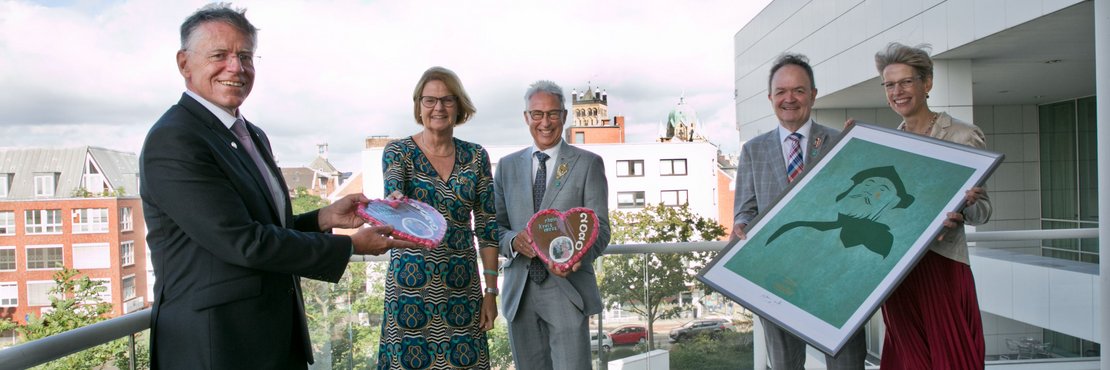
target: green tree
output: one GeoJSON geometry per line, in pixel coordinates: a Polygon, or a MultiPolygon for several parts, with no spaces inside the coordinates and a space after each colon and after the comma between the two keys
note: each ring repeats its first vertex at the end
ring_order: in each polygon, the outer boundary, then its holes
{"type": "Polygon", "coordinates": [[[298,187],[294,190],[294,194],[291,199],[293,214],[301,214],[316,210],[326,206],[329,204],[327,200],[321,197],[315,195],[309,194],[307,189],[304,187],[298,187]]]}
{"type": "MultiPolygon", "coordinates": [[[[679,294],[688,290],[688,284],[698,286],[694,273],[702,268],[713,256],[713,252],[694,252],[690,253],[667,253],[628,255],[609,255],[602,258],[601,284],[600,289],[605,301],[610,308],[617,306],[646,318],[649,338],[649,350],[654,348],[653,324],[657,320],[677,316],[684,308],[678,305],[667,305],[668,301],[677,298],[679,294]]],[[[611,244],[644,243],[666,243],[716,240],[725,235],[724,228],[714,220],[701,217],[690,210],[687,203],[679,207],[669,207],[661,204],[647,206],[638,212],[613,211],[610,215],[612,233],[611,244]]]]}
{"type": "MultiPolygon", "coordinates": [[[[92,280],[85,276],[81,276],[78,270],[65,268],[54,273],[53,278],[56,285],[50,290],[51,311],[41,315],[30,315],[27,324],[15,329],[25,341],[31,341],[89,325],[105,320],[112,310],[112,305],[101,300],[99,295],[107,289],[101,281],[92,280]]],[[[42,369],[76,369],[97,368],[114,361],[117,356],[125,351],[124,341],[118,340],[70,355],[38,367],[42,369]]]]}

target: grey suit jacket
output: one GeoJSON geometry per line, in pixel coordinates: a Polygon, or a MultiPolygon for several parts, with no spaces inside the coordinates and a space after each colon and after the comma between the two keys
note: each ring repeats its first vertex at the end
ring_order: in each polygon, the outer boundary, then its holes
{"type": "MultiPolygon", "coordinates": [[[[598,217],[600,225],[597,240],[581,260],[581,268],[564,278],[549,275],[548,279],[554,279],[569,301],[588,315],[600,313],[602,305],[592,262],[602,254],[610,239],[610,229],[608,213],[608,191],[603,159],[594,153],[568,145],[565,141],[561,141],[556,165],[548,169],[553,172],[565,164],[569,170],[562,178],[552,176],[539,209],[556,209],[563,211],[576,207],[585,207],[593,210],[598,217]]],[[[518,233],[523,232],[534,213],[532,194],[532,153],[530,147],[500,158],[495,176],[495,202],[500,239],[499,243],[500,253],[508,259],[503,266],[502,311],[507,321],[512,322],[515,317],[528,276],[527,267],[531,259],[522,255],[514,256],[511,241],[518,233]]]]}
{"type": "MultiPolygon", "coordinates": [[[[743,145],[738,163],[734,205],[734,225],[738,223],[750,225],[753,219],[772,205],[789,185],[786,174],[786,166],[783,156],[782,144],[776,129],[758,136],[743,145]]],[[[813,122],[807,142],[807,150],[804,159],[806,172],[825,153],[834,145],[840,131],[813,122]]]]}

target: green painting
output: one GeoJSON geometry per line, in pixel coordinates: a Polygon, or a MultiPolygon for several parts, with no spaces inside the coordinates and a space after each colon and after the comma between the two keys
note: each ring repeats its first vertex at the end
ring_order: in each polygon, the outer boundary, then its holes
{"type": "Polygon", "coordinates": [[[784,204],[776,205],[779,209],[739,251],[724,263],[725,268],[756,284],[834,327],[841,328],[872,293],[951,200],[953,194],[962,194],[964,184],[975,174],[975,169],[851,137],[819,172],[807,175],[808,181],[784,204]]]}

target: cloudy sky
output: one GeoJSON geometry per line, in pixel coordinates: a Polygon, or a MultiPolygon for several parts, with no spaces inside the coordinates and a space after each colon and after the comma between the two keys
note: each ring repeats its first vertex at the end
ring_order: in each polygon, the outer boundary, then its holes
{"type": "MultiPolygon", "coordinates": [[[[650,142],[656,137],[659,124],[683,95],[699,116],[703,133],[728,153],[738,149],[734,110],[733,35],[765,6],[767,0],[645,1],[237,1],[235,6],[248,8],[247,16],[260,30],[256,82],[252,94],[242,108],[245,116],[268,131],[281,166],[305,166],[315,157],[315,143],[329,142],[332,162],[342,171],[358,171],[364,138],[374,135],[405,136],[419,131],[412,117],[411,91],[422,72],[434,64],[450,68],[459,75],[479,110],[474,119],[456,130],[456,137],[486,145],[528,145],[531,140],[522,120],[523,93],[531,81],[548,78],[570,89],[584,90],[588,82],[609,92],[609,115],[625,115],[628,126],[627,142],[650,142]]],[[[205,3],[200,1],[0,1],[0,147],[28,147],[92,145],[139,153],[147,129],[179,96],[185,87],[174,61],[181,20],[205,3]]]]}

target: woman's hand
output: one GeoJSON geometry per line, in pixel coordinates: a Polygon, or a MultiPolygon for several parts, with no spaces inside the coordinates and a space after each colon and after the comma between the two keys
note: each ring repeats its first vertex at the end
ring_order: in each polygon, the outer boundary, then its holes
{"type": "Polygon", "coordinates": [[[479,329],[483,332],[491,330],[494,326],[494,322],[498,314],[496,299],[497,295],[490,293],[485,293],[482,300],[479,316],[479,329]]]}

